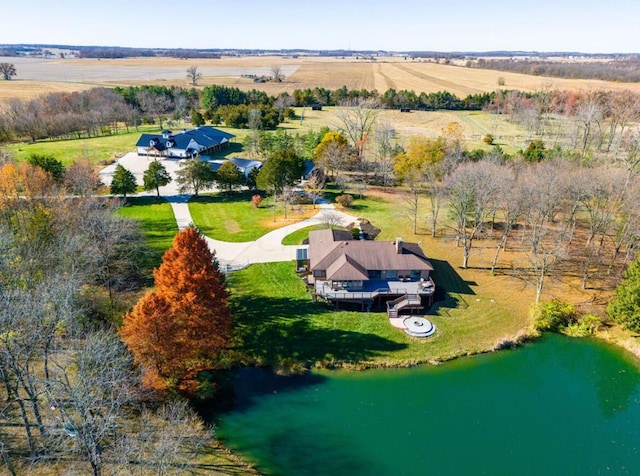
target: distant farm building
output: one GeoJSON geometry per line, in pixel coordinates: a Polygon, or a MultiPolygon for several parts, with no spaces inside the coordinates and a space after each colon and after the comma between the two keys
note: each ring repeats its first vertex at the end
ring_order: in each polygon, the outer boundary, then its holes
{"type": "Polygon", "coordinates": [[[204,155],[221,150],[227,147],[231,139],[235,137],[234,135],[209,126],[204,126],[189,130],[186,130],[176,133],[166,130],[159,134],[143,134],[136,144],[138,156],[149,156],[165,158],[191,158],[197,155],[204,155]]]}

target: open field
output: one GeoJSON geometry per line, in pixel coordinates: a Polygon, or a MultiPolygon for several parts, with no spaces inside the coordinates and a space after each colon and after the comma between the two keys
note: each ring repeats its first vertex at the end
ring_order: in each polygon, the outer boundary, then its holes
{"type": "Polygon", "coordinates": [[[434,92],[446,90],[459,96],[498,89],[499,76],[506,82],[502,88],[532,91],[547,87],[572,90],[625,89],[640,91],[640,83],[622,83],[593,80],[559,79],[441,64],[426,60],[413,60],[400,57],[380,57],[375,60],[355,59],[356,58],[255,56],[251,57],[225,57],[218,59],[141,58],[111,59],[68,59],[0,58],[16,65],[18,75],[13,81],[0,81],[0,103],[13,95],[24,98],[33,97],[45,92],[82,90],[92,86],[103,86],[153,84],[191,86],[185,76],[188,66],[197,66],[203,74],[199,88],[213,83],[237,87],[245,90],[255,88],[274,95],[284,91],[291,92],[295,89],[322,87],[333,89],[345,86],[350,89],[376,89],[381,92],[389,88],[413,90],[417,92],[434,92]],[[286,78],[280,83],[255,83],[241,75],[269,75],[272,66],[280,66],[286,78]]]}

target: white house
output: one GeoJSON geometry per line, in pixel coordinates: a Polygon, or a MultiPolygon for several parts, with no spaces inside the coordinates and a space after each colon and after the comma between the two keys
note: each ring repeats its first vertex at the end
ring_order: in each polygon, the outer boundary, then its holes
{"type": "Polygon", "coordinates": [[[235,137],[234,135],[217,129],[210,126],[204,126],[189,130],[186,130],[176,133],[166,130],[159,134],[143,134],[136,144],[138,155],[159,157],[166,158],[190,158],[195,156],[196,154],[205,155],[210,152],[218,151],[228,146],[229,141],[235,137]]]}

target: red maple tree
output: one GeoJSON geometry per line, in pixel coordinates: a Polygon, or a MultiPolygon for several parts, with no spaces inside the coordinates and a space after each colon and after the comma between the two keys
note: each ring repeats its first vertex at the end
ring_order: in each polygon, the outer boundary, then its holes
{"type": "Polygon", "coordinates": [[[196,383],[195,378],[200,371],[215,368],[214,358],[226,347],[231,337],[232,318],[228,305],[229,294],[216,261],[205,240],[193,226],[178,233],[174,239],[172,247],[164,254],[161,266],[154,271],[156,289],[146,294],[135,306],[131,312],[126,313],[120,332],[123,340],[133,353],[136,361],[143,368],[144,382],[148,387],[161,390],[169,388],[191,391],[196,383]]]}

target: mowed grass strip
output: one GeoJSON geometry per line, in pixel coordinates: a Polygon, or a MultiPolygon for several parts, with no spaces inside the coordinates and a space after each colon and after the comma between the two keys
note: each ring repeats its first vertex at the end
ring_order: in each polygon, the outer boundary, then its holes
{"type": "Polygon", "coordinates": [[[284,245],[298,245],[308,238],[310,232],[316,230],[323,229],[327,227],[323,225],[313,225],[301,229],[294,232],[290,234],[283,238],[281,244],[284,245]]]}

